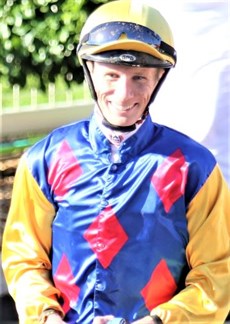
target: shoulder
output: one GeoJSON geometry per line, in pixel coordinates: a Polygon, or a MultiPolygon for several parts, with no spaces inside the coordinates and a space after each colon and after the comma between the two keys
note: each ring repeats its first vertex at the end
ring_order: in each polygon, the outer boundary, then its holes
{"type": "Polygon", "coordinates": [[[87,137],[88,135],[88,127],[89,121],[87,120],[82,120],[84,121],[80,121],[66,125],[60,127],[55,129],[42,139],[39,141],[28,150],[27,155],[28,157],[32,158],[32,156],[38,154],[39,152],[39,155],[43,154],[45,155],[56,150],[61,144],[64,141],[69,142],[69,143],[78,141],[81,138],[87,137]]]}
{"type": "Polygon", "coordinates": [[[88,126],[89,121],[86,120],[66,125],[55,129],[50,133],[27,150],[24,155],[27,167],[33,177],[47,197],[52,200],[50,193],[49,178],[55,174],[60,175],[60,170],[61,170],[75,161],[75,151],[83,146],[87,142],[88,126]]]}
{"type": "Polygon", "coordinates": [[[172,128],[162,125],[156,124],[156,129],[157,129],[156,133],[158,133],[163,147],[169,152],[171,150],[180,149],[183,154],[188,162],[195,162],[199,163],[208,162],[216,164],[216,160],[212,152],[206,147],[192,138],[185,134],[172,128]]]}
{"type": "Polygon", "coordinates": [[[217,164],[216,159],[212,152],[207,148],[190,137],[174,129],[161,125],[156,125],[156,133],[158,138],[157,142],[162,156],[164,157],[164,161],[167,160],[167,165],[174,167],[175,165],[181,169],[181,172],[186,169],[187,176],[186,178],[187,188],[191,192],[196,192],[202,187],[209,177],[217,164]]]}
{"type": "Polygon", "coordinates": [[[34,175],[41,173],[42,168],[44,173],[55,158],[56,161],[58,157],[63,157],[68,154],[68,157],[75,150],[85,144],[88,140],[88,127],[89,121],[87,120],[77,122],[73,123],[55,129],[42,139],[36,143],[36,144],[29,148],[25,154],[25,159],[26,157],[28,167],[34,175]]]}

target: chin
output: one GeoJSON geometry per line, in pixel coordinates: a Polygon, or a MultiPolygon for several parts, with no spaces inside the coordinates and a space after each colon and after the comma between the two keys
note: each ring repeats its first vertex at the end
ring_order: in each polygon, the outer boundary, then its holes
{"type": "Polygon", "coordinates": [[[129,121],[131,120],[127,121],[128,120],[114,119],[112,120],[108,118],[107,119],[109,122],[110,123],[114,125],[123,127],[130,126],[134,123],[136,122],[134,121],[129,121]]]}

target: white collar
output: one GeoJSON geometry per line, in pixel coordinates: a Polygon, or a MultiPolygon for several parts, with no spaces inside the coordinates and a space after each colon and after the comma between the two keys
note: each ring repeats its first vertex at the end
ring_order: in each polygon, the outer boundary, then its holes
{"type": "Polygon", "coordinates": [[[137,132],[138,129],[140,128],[144,121],[144,119],[142,123],[137,124],[135,130],[134,130],[130,132],[125,132],[117,131],[110,129],[103,125],[102,121],[103,119],[103,117],[99,109],[96,104],[94,111],[95,111],[96,119],[97,122],[99,127],[102,132],[111,143],[112,144],[117,148],[121,145],[123,141],[124,141],[130,137],[137,132]]]}

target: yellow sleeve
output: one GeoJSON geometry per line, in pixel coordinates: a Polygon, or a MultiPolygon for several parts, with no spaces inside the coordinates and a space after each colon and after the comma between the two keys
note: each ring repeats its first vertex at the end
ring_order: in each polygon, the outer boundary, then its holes
{"type": "Polygon", "coordinates": [[[51,263],[49,257],[51,242],[51,226],[55,211],[53,206],[45,197],[35,180],[32,176],[26,164],[26,159],[23,157],[20,162],[16,173],[12,196],[12,201],[4,230],[2,246],[2,265],[9,291],[15,301],[20,323],[26,324],[37,323],[43,310],[51,307],[63,312],[57,301],[59,291],[54,287],[50,278],[51,263]]]}
{"type": "Polygon", "coordinates": [[[187,260],[191,269],[186,278],[186,288],[176,295],[168,302],[158,306],[152,312],[160,317],[164,323],[216,323],[224,323],[230,309],[230,192],[226,182],[225,182],[217,165],[209,178],[191,202],[187,214],[189,237],[190,237],[186,252],[187,254],[187,260]]]}

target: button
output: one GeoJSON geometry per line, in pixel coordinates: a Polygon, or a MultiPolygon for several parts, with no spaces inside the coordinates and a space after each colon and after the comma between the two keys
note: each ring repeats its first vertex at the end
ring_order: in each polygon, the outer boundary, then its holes
{"type": "Polygon", "coordinates": [[[116,171],[118,168],[117,164],[113,164],[111,167],[112,171],[116,171]]]}
{"type": "Polygon", "coordinates": [[[104,291],[105,289],[105,285],[102,283],[97,283],[96,285],[96,289],[99,291],[104,291]]]}
{"type": "Polygon", "coordinates": [[[97,247],[97,251],[101,251],[105,248],[105,244],[101,242],[97,242],[96,247],[97,247]]]}
{"type": "Polygon", "coordinates": [[[121,161],[119,153],[114,153],[112,156],[113,162],[115,163],[119,163],[121,161]]]}

